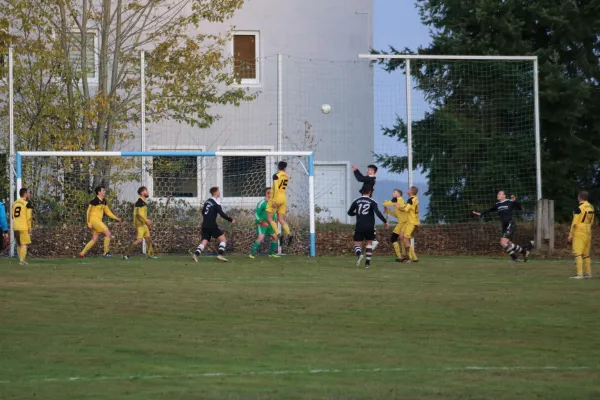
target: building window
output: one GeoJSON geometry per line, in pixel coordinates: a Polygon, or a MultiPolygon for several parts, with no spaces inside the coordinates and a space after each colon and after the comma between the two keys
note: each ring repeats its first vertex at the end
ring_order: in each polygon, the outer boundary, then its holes
{"type": "Polygon", "coordinates": [[[239,31],[234,33],[233,38],[233,46],[234,72],[237,79],[239,79],[242,84],[257,84],[260,82],[259,75],[259,36],[258,32],[245,32],[239,31]]]}
{"type": "MultiPolygon", "coordinates": [[[[98,82],[98,53],[98,35],[96,30],[90,30],[87,35],[86,42],[86,64],[85,71],[89,80],[93,82],[98,82]]],[[[82,52],[81,47],[82,42],[81,38],[81,34],[79,30],[72,30],[69,34],[69,61],[74,70],[81,73],[81,62],[82,52]]]]}
{"type": "Polygon", "coordinates": [[[153,157],[152,162],[152,172],[153,196],[160,198],[172,197],[179,198],[197,198],[199,194],[198,181],[198,157],[188,157],[182,156],[180,157],[153,157]]]}
{"type": "Polygon", "coordinates": [[[266,182],[266,156],[258,157],[223,157],[222,164],[223,181],[222,196],[227,198],[232,197],[260,197],[264,196],[264,190],[266,182]]]}

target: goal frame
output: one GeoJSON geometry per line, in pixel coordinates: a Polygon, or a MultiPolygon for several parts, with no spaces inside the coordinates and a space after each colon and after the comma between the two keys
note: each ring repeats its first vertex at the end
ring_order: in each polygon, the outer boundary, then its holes
{"type": "MultiPolygon", "coordinates": [[[[314,181],[314,152],[310,151],[104,151],[21,151],[16,153],[15,161],[16,183],[16,192],[18,193],[22,187],[22,161],[23,157],[179,157],[183,156],[196,157],[265,157],[269,156],[274,157],[290,156],[307,157],[307,162],[309,206],[309,218],[310,256],[315,258],[316,254],[315,198],[314,181]]],[[[11,256],[14,256],[15,247],[14,244],[14,229],[11,229],[11,256]]]]}

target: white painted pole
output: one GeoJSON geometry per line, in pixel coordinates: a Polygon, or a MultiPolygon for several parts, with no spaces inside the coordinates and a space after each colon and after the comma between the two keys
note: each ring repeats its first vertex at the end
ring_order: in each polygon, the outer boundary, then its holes
{"type": "MultiPolygon", "coordinates": [[[[16,200],[15,185],[15,150],[14,127],[14,76],[13,72],[14,66],[14,61],[13,57],[14,55],[13,48],[9,46],[8,63],[9,105],[9,192],[9,200],[10,198],[9,210],[11,210],[15,200],[16,200]]],[[[15,247],[14,224],[12,216],[10,214],[10,255],[12,258],[15,254],[15,247]]]]}
{"type": "Polygon", "coordinates": [[[412,109],[411,88],[411,63],[410,59],[406,59],[405,62],[406,91],[406,113],[407,135],[407,144],[408,166],[408,182],[409,186],[413,186],[413,165],[412,122],[412,109]]]}
{"type": "MultiPolygon", "coordinates": [[[[145,53],[142,49],[140,52],[140,103],[141,111],[140,109],[141,116],[140,114],[141,144],[141,151],[146,151],[146,145],[145,106],[146,108],[145,99],[145,53]]],[[[141,161],[141,179],[140,181],[142,186],[146,184],[145,181],[145,172],[146,158],[142,156],[141,161]]],[[[145,239],[143,239],[142,244],[142,253],[147,255],[147,244],[145,239]]]]}
{"type": "Polygon", "coordinates": [[[501,61],[524,61],[528,60],[532,61],[537,59],[537,56],[469,56],[447,55],[394,55],[372,54],[359,54],[357,58],[370,60],[389,59],[401,59],[410,60],[414,59],[431,60],[469,60],[490,61],[494,60],[501,61]]]}
{"type": "Polygon", "coordinates": [[[542,181],[541,158],[540,118],[539,95],[539,86],[538,63],[537,56],[533,62],[534,74],[534,107],[535,141],[536,163],[536,190],[537,200],[541,200],[543,195],[542,192],[542,181]]]}
{"type": "Polygon", "coordinates": [[[277,150],[282,152],[283,142],[283,55],[279,53],[277,56],[277,150]]]}

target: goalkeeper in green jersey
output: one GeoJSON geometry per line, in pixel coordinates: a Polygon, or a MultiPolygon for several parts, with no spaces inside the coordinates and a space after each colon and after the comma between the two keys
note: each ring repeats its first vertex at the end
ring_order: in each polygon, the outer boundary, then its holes
{"type": "MultiPolygon", "coordinates": [[[[269,257],[278,258],[280,257],[274,253],[278,250],[278,238],[275,232],[269,223],[267,217],[267,207],[272,195],[272,191],[270,187],[265,188],[265,198],[258,203],[255,210],[255,222],[257,230],[257,237],[253,245],[248,258],[254,259],[257,252],[266,235],[271,237],[271,241],[269,249],[269,257]]],[[[278,221],[275,214],[273,217],[274,222],[278,221]]]]}

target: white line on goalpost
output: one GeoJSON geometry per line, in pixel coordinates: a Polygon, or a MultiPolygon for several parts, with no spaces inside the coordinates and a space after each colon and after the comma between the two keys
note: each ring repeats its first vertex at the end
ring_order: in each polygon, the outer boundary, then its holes
{"type": "Polygon", "coordinates": [[[245,157],[252,156],[257,157],[278,156],[295,156],[308,158],[308,166],[309,224],[310,246],[310,257],[316,257],[316,236],[314,188],[314,153],[310,151],[218,151],[211,152],[201,151],[125,151],[121,152],[67,151],[25,151],[16,153],[16,189],[18,193],[22,186],[22,158],[25,157],[153,157],[168,156],[211,157],[245,157]]]}

